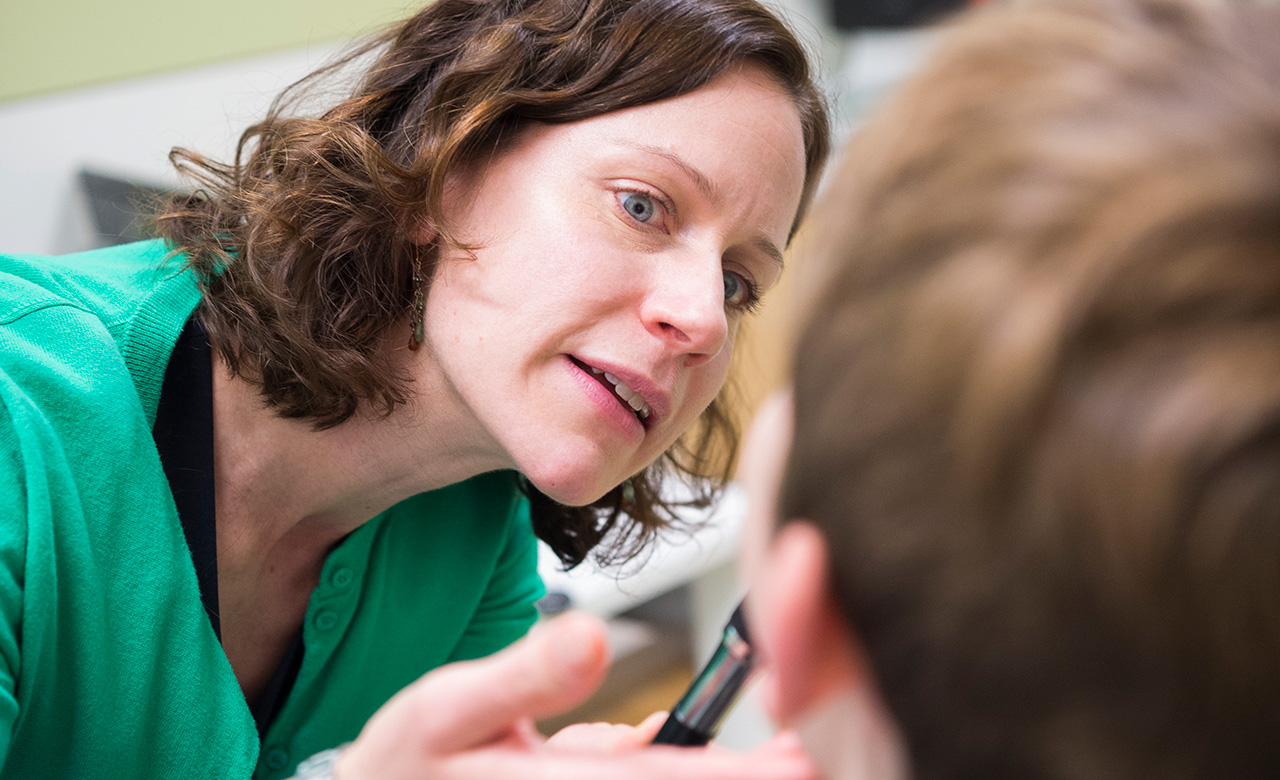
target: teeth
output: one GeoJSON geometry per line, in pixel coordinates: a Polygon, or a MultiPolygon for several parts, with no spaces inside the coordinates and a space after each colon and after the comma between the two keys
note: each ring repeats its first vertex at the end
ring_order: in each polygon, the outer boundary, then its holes
{"type": "Polygon", "coordinates": [[[618,396],[626,402],[640,418],[645,419],[650,416],[651,410],[640,394],[635,391],[617,377],[611,374],[592,367],[591,372],[596,375],[602,375],[607,381],[613,385],[618,396]]]}
{"type": "Polygon", "coordinates": [[[641,406],[644,403],[642,398],[624,382],[608,373],[603,376],[611,383],[614,384],[616,393],[626,402],[636,408],[635,400],[639,400],[641,406]]]}

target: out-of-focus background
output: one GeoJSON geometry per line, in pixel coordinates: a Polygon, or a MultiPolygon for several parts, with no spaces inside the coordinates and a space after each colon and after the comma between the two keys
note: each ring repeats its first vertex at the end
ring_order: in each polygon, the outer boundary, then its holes
{"type": "MultiPolygon", "coordinates": [[[[262,115],[274,95],[342,50],[355,39],[414,11],[419,5],[398,0],[227,0],[215,3],[150,0],[56,0],[50,3],[0,3],[0,253],[65,253],[145,237],[147,197],[183,185],[167,162],[168,150],[178,145],[228,161],[241,131],[262,115]]],[[[551,594],[544,604],[548,612],[576,606],[611,620],[616,666],[599,695],[580,710],[543,727],[584,719],[635,723],[654,710],[669,709],[718,640],[722,626],[742,592],[733,561],[745,506],[740,494],[732,490],[723,503],[698,521],[699,532],[666,538],[652,554],[616,571],[602,572],[587,564],[565,575],[547,552],[542,566],[551,594]]],[[[873,104],[923,57],[932,36],[916,24],[960,0],[787,0],[770,4],[811,48],[834,107],[838,143],[873,104]]],[[[784,381],[790,286],[785,279],[740,344],[736,381],[741,388],[743,415],[784,381]]],[[[721,741],[735,749],[758,744],[771,730],[750,695],[727,724],[721,741]]],[[[792,268],[803,260],[793,247],[792,268]]]]}

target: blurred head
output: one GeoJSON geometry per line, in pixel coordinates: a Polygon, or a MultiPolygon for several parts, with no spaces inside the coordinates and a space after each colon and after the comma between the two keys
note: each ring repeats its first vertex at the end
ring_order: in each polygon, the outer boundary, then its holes
{"type": "MultiPolygon", "coordinates": [[[[445,185],[460,178],[474,180],[538,126],[570,124],[687,95],[740,68],[753,67],[787,96],[800,120],[804,184],[798,207],[789,203],[789,233],[801,217],[827,151],[827,116],[802,48],[781,21],[752,0],[438,0],[367,45],[285,93],[265,120],[244,133],[235,164],[224,166],[178,150],[174,160],[203,186],[199,196],[178,202],[161,218],[162,230],[206,278],[202,316],[215,346],[231,370],[260,384],[265,400],[283,416],[307,419],[322,427],[339,424],[363,408],[387,415],[410,397],[411,376],[393,329],[409,334],[415,294],[431,284],[442,250],[468,250],[488,236],[458,236],[445,185]],[[359,67],[355,90],[315,118],[300,116],[303,97],[313,98],[324,77],[359,67]]],[[[538,530],[567,561],[578,561],[615,522],[624,504],[641,529],[652,529],[664,516],[654,477],[646,470],[626,490],[611,489],[587,512],[564,507],[531,488],[538,530]]],[[[707,472],[712,452],[731,449],[737,430],[721,403],[712,402],[695,439],[675,447],[667,465],[684,472],[707,472]]]]}
{"type": "Polygon", "coordinates": [[[979,13],[957,25],[927,67],[861,131],[818,209],[813,243],[822,278],[796,349],[794,438],[780,486],[779,516],[788,519],[762,558],[756,619],[779,676],[773,707],[782,720],[807,727],[830,768],[843,759],[854,712],[901,733],[912,775],[921,778],[1260,778],[1280,775],[1280,471],[1280,46],[1280,9],[1204,7],[1157,0],[1095,7],[1026,8],[979,13]]]}

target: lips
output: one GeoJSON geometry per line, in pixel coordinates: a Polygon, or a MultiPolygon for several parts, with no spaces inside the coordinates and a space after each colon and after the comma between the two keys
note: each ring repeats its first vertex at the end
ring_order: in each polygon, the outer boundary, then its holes
{"type": "Polygon", "coordinates": [[[573,362],[611,392],[616,399],[627,408],[643,423],[651,417],[653,409],[643,396],[615,375],[604,370],[590,365],[571,357],[573,362]]]}

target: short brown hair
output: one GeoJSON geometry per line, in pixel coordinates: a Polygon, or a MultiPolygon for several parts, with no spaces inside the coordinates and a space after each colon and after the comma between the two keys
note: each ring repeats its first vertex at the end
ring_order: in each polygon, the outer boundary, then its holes
{"type": "MultiPolygon", "coordinates": [[[[802,211],[828,151],[828,117],[801,45],[782,23],[754,0],[437,0],[411,18],[283,94],[265,119],[243,133],[234,163],[224,166],[184,150],[174,150],[173,161],[203,186],[195,197],[176,200],[160,219],[162,232],[202,276],[205,295],[200,314],[215,348],[231,370],[260,384],[264,398],[281,416],[309,419],[321,428],[340,424],[363,406],[386,415],[408,398],[410,379],[381,342],[392,327],[407,322],[416,290],[415,264],[429,285],[440,242],[451,240],[441,204],[447,174],[497,153],[527,124],[569,122],[688,93],[746,61],[763,66],[791,96],[800,112],[805,145],[807,183],[802,211]],[[315,119],[296,116],[298,101],[322,78],[354,65],[365,69],[355,91],[315,119]],[[424,221],[439,231],[435,245],[421,246],[417,237],[424,221]]],[[[667,516],[653,468],[597,501],[596,511],[561,507],[531,488],[537,530],[569,564],[578,562],[626,512],[638,522],[631,550],[667,516]]],[[[718,398],[704,415],[704,425],[665,457],[667,469],[704,474],[711,451],[732,451],[738,429],[718,398]]]]}
{"type": "Polygon", "coordinates": [[[837,594],[868,650],[883,696],[904,732],[916,778],[1280,778],[1280,144],[1280,9],[1140,0],[1098,6],[990,9],[958,23],[932,61],[862,132],[817,210],[815,243],[824,281],[797,349],[795,438],[783,491],[782,516],[814,519],[830,539],[837,594]]]}

